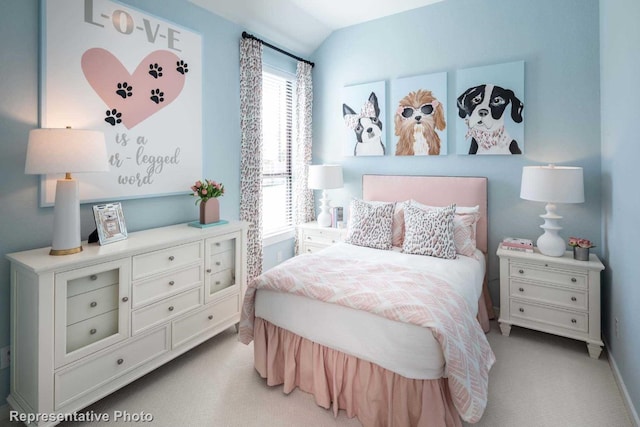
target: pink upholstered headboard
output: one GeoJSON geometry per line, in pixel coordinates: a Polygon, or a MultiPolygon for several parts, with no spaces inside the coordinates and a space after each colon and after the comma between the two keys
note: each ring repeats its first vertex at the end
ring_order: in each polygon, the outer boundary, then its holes
{"type": "Polygon", "coordinates": [[[487,177],[414,176],[369,175],[363,175],[362,190],[364,200],[374,201],[398,202],[413,199],[421,203],[433,206],[446,206],[455,202],[458,206],[472,206],[479,205],[481,217],[477,225],[477,247],[486,254],[488,249],[487,208],[487,177]]]}

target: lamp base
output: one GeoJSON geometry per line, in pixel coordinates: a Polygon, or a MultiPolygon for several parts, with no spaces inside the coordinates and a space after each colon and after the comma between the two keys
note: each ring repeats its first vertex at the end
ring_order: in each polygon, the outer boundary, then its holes
{"type": "Polygon", "coordinates": [[[563,218],[555,213],[556,205],[549,203],[546,206],[546,213],[539,216],[545,220],[545,223],[539,226],[544,229],[544,234],[537,239],[537,246],[540,252],[544,255],[554,257],[564,256],[566,245],[562,237],[560,237],[558,233],[562,228],[559,224],[559,220],[563,218]]]}
{"type": "Polygon", "coordinates": [[[69,179],[59,179],[56,184],[56,190],[54,212],[54,225],[52,247],[49,255],[68,255],[77,253],[82,251],[80,235],[80,214],[78,182],[71,178],[69,179]]]}
{"type": "Polygon", "coordinates": [[[332,221],[329,204],[329,200],[327,196],[327,191],[323,189],[322,194],[320,201],[320,213],[318,214],[317,221],[318,225],[322,227],[331,227],[332,221]]]}

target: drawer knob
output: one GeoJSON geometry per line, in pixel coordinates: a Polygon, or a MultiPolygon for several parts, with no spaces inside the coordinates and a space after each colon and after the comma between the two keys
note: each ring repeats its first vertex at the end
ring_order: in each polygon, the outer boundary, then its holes
{"type": "Polygon", "coordinates": [[[212,268],[211,270],[210,268],[206,270],[207,273],[211,273],[212,272],[212,268]]]}
{"type": "Polygon", "coordinates": [[[124,359],[121,358],[117,360],[117,364],[120,365],[122,365],[124,363],[124,359]]]}
{"type": "Polygon", "coordinates": [[[307,240],[312,240],[311,236],[307,236],[307,240]]]}
{"type": "Polygon", "coordinates": [[[571,299],[571,301],[575,302],[576,300],[577,302],[577,298],[574,296],[572,296],[571,299]]]}
{"type": "Polygon", "coordinates": [[[524,274],[524,270],[522,269],[520,269],[519,272],[519,274],[524,274]]]}
{"type": "Polygon", "coordinates": [[[90,330],[90,334],[93,335],[97,333],[97,329],[94,328],[90,330]]]}
{"type": "Polygon", "coordinates": [[[130,299],[126,296],[122,298],[123,303],[124,302],[126,302],[130,299]]]}
{"type": "Polygon", "coordinates": [[[168,309],[169,311],[173,311],[174,310],[174,306],[169,306],[168,309]]]}
{"type": "Polygon", "coordinates": [[[216,281],[215,284],[215,285],[219,285],[222,283],[220,281],[216,281]]]}
{"type": "Polygon", "coordinates": [[[332,243],[336,243],[336,241],[334,240],[332,240],[332,243]]]}
{"type": "Polygon", "coordinates": [[[94,308],[95,307],[97,306],[97,302],[95,301],[94,301],[90,303],[90,307],[94,308]]]}
{"type": "Polygon", "coordinates": [[[209,315],[208,318],[210,320],[214,319],[213,318],[213,315],[209,315]]]}
{"type": "Polygon", "coordinates": [[[309,247],[307,250],[308,253],[311,253],[312,251],[309,247]]]}
{"type": "Polygon", "coordinates": [[[520,287],[519,290],[519,292],[524,292],[524,288],[520,287]]]}
{"type": "Polygon", "coordinates": [[[574,277],[572,277],[571,280],[571,282],[575,283],[576,281],[577,283],[577,279],[574,277]]]}
{"type": "Polygon", "coordinates": [[[572,318],[571,321],[573,324],[577,323],[577,320],[574,318],[572,318]]]}
{"type": "Polygon", "coordinates": [[[219,261],[215,263],[217,265],[215,266],[220,266],[221,265],[221,261],[220,263],[219,261]]]}
{"type": "Polygon", "coordinates": [[[522,313],[524,313],[524,308],[520,307],[522,308],[519,308],[519,311],[522,313]]]}
{"type": "Polygon", "coordinates": [[[94,281],[97,280],[97,275],[93,274],[95,275],[91,275],[90,278],[90,280],[94,281]]]}
{"type": "Polygon", "coordinates": [[[175,258],[173,255],[168,257],[169,261],[173,261],[175,258]]]}
{"type": "Polygon", "coordinates": [[[169,282],[169,285],[172,286],[176,283],[172,280],[172,281],[169,282]]]}
{"type": "Polygon", "coordinates": [[[221,244],[220,242],[216,242],[215,245],[216,246],[218,247],[222,245],[221,244]]]}

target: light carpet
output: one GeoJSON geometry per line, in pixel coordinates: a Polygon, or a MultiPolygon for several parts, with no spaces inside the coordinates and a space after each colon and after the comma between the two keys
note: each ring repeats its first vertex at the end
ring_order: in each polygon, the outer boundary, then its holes
{"type": "MultiPolygon", "coordinates": [[[[268,387],[253,369],[253,347],[238,343],[235,329],[231,328],[126,387],[83,410],[109,414],[112,418],[115,411],[153,414],[153,422],[136,425],[206,427],[267,426],[361,426],[357,419],[349,419],[343,410],[336,419],[331,412],[316,405],[312,396],[297,390],[286,396],[280,387],[268,387]]],[[[489,403],[482,420],[474,426],[509,427],[632,427],[605,353],[599,360],[590,359],[584,343],[516,327],[512,328],[510,337],[501,336],[496,322],[492,322],[492,331],[487,335],[498,360],[490,372],[489,403]]],[[[99,426],[132,426],[133,422],[62,423],[62,427],[99,426]]]]}

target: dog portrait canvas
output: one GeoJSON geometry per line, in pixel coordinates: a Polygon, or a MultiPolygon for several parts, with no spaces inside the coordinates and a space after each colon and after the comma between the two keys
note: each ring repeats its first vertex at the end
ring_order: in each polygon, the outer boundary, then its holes
{"type": "Polygon", "coordinates": [[[384,125],[386,117],[386,111],[385,82],[371,83],[345,87],[343,91],[343,100],[341,111],[345,136],[344,150],[346,156],[381,156],[386,154],[385,135],[386,129],[384,125]]]}
{"type": "Polygon", "coordinates": [[[446,112],[447,92],[447,73],[438,73],[437,74],[423,75],[393,80],[391,86],[395,144],[394,155],[399,156],[417,156],[442,155],[447,154],[446,112]]]}
{"type": "Polygon", "coordinates": [[[524,61],[514,62],[458,71],[457,80],[456,104],[459,121],[456,131],[457,139],[457,153],[465,155],[501,155],[522,154],[524,149],[524,61]]]}

